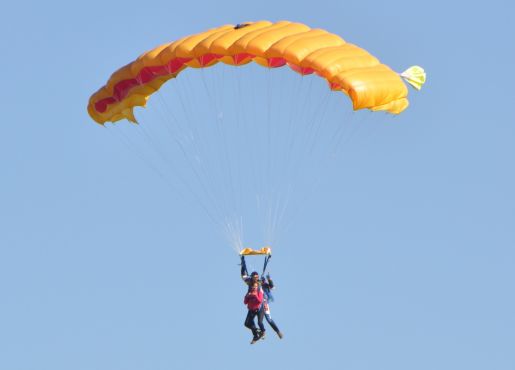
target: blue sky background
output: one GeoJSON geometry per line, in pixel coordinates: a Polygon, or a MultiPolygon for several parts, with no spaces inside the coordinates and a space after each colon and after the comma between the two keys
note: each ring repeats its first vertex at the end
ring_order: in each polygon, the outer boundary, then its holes
{"type": "Polygon", "coordinates": [[[3,5],[0,29],[2,75],[0,145],[0,368],[8,370],[157,369],[396,369],[515,369],[514,267],[515,259],[515,178],[513,168],[515,149],[514,79],[515,49],[511,1],[414,3],[406,1],[237,2],[219,1],[207,5],[175,2],[56,2],[17,1],[3,5]],[[366,122],[380,125],[370,136],[360,131],[340,163],[343,171],[329,171],[275,249],[270,268],[278,286],[271,312],[286,336],[281,341],[270,333],[266,341],[250,347],[250,335],[242,325],[246,312],[242,302],[244,288],[239,279],[238,257],[192,198],[176,195],[158,176],[106,130],[92,122],[85,109],[89,96],[103,84],[112,72],[154,46],[210,27],[259,19],[298,21],[333,32],[371,52],[399,72],[416,63],[425,67],[429,79],[421,92],[410,91],[411,107],[399,117],[367,114],[366,122]]]}

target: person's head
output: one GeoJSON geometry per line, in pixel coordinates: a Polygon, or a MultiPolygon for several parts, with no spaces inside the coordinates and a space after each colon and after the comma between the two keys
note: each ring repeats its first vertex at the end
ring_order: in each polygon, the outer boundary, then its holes
{"type": "Polygon", "coordinates": [[[259,285],[259,283],[257,282],[253,282],[250,286],[251,290],[254,291],[258,289],[259,285]]]}
{"type": "Polygon", "coordinates": [[[251,273],[251,276],[252,282],[256,282],[259,281],[259,276],[258,272],[255,271],[251,273]]]}

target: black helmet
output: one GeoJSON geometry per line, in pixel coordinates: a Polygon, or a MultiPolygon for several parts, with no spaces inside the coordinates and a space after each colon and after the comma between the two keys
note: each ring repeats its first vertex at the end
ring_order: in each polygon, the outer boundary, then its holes
{"type": "Polygon", "coordinates": [[[251,276],[259,275],[257,271],[253,271],[251,274],[251,276]]]}

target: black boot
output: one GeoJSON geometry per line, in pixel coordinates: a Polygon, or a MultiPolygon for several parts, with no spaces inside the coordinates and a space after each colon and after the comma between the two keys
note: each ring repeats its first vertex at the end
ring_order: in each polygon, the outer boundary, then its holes
{"type": "Polygon", "coordinates": [[[257,342],[260,338],[260,332],[257,330],[253,330],[253,338],[251,342],[251,344],[253,344],[257,342]]]}

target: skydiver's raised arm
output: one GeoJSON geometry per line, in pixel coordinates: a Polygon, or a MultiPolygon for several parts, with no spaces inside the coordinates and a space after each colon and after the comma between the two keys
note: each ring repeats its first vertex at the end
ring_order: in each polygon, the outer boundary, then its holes
{"type": "Polygon", "coordinates": [[[249,278],[248,273],[244,256],[242,254],[241,259],[241,278],[246,282],[249,278]]]}

